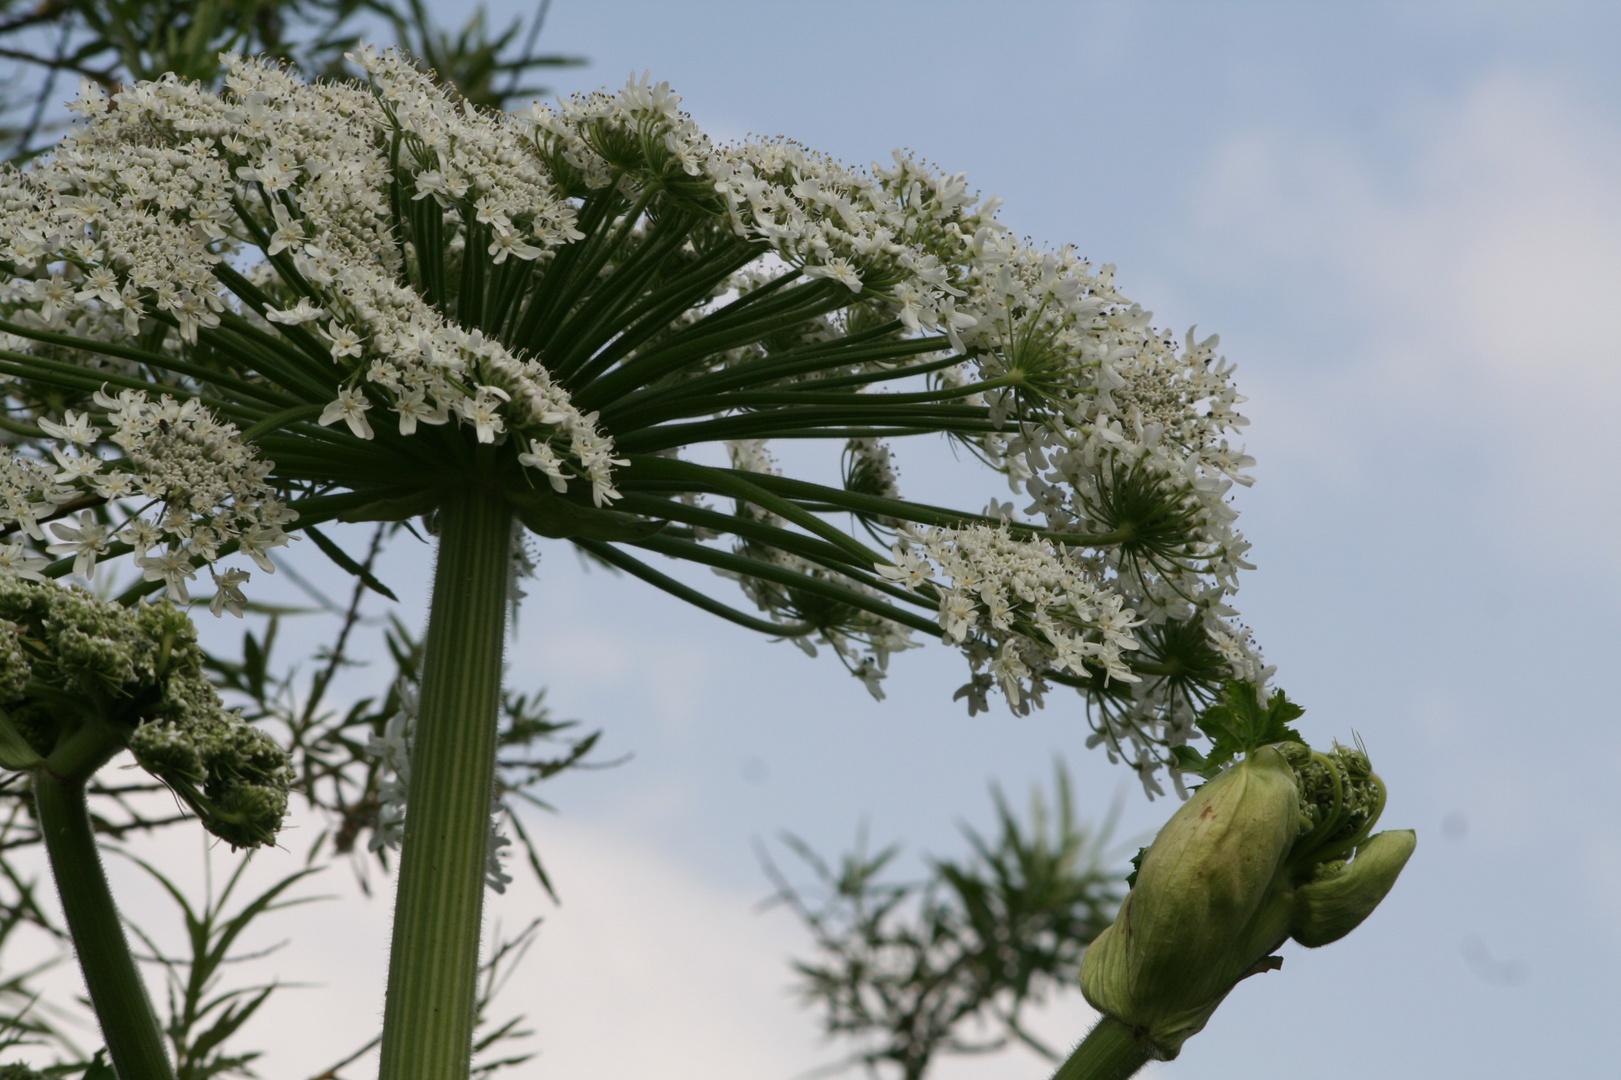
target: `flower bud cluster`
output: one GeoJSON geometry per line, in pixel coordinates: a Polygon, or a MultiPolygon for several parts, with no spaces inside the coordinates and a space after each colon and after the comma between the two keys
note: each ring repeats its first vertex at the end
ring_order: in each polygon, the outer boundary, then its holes
{"type": "MultiPolygon", "coordinates": [[[[814,658],[818,644],[827,646],[876,700],[883,700],[889,660],[892,655],[919,646],[908,629],[862,608],[756,576],[739,577],[740,588],[761,608],[788,627],[797,625],[797,631],[786,635],[798,647],[814,658]]],[[[874,590],[861,582],[836,573],[781,548],[742,541],[736,551],[768,564],[842,587],[860,596],[877,596],[874,590]]],[[[727,443],[734,468],[748,472],[781,474],[776,462],[761,440],[743,440],[727,443]]],[[[738,513],[763,524],[780,526],[786,523],[775,515],[744,503],[738,513]]]]}
{"type": "Polygon", "coordinates": [[[134,758],[197,813],[208,830],[234,846],[251,847],[270,843],[283,822],[293,773],[286,753],[267,735],[224,708],[202,668],[203,657],[189,619],[164,602],[129,608],[96,599],[83,589],[0,578],[0,716],[43,759],[88,720],[108,722],[120,729],[134,758]]]}

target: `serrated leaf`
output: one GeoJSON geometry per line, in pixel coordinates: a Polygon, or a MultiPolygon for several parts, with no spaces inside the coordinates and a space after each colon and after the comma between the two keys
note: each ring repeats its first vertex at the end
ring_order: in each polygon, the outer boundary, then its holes
{"type": "Polygon", "coordinates": [[[1219,765],[1212,765],[1208,758],[1190,747],[1184,745],[1172,748],[1172,754],[1175,759],[1177,768],[1203,777],[1210,778],[1214,771],[1219,770],[1219,765]]]}
{"type": "MultiPolygon", "coordinates": [[[[1203,765],[1191,770],[1208,777],[1239,755],[1247,754],[1260,747],[1284,741],[1303,742],[1301,736],[1289,726],[1289,722],[1304,714],[1304,708],[1289,700],[1281,690],[1273,692],[1263,707],[1257,686],[1247,681],[1231,680],[1224,685],[1220,701],[1208,707],[1196,723],[1212,742],[1211,752],[1202,759],[1203,765]]],[[[1175,752],[1180,764],[1185,748],[1178,747],[1175,752]]],[[[1196,752],[1188,750],[1190,765],[1198,756],[1196,752]]]]}

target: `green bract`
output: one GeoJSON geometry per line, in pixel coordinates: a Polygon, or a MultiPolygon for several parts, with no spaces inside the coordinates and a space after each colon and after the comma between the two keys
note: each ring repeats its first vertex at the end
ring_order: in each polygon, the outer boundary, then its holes
{"type": "Polygon", "coordinates": [[[1383,787],[1361,752],[1337,746],[1326,756],[1294,741],[1258,748],[1199,788],[1168,822],[1142,857],[1136,880],[1113,925],[1096,939],[1083,961],[1081,984],[1087,1000],[1102,1013],[1128,1026],[1152,1057],[1174,1059],[1186,1039],[1199,1031],[1238,980],[1282,964],[1272,953],[1289,938],[1311,948],[1339,939],[1360,924],[1389,891],[1416,844],[1411,830],[1369,835],[1383,805],[1383,787]]]}
{"type": "Polygon", "coordinates": [[[141,765],[167,785],[197,813],[208,830],[234,846],[251,847],[271,842],[283,820],[292,773],[287,755],[270,738],[224,708],[204,673],[194,628],[185,615],[163,601],[131,608],[97,599],[82,589],[0,578],[0,763],[11,769],[43,769],[62,779],[83,779],[125,745],[141,765]]]}

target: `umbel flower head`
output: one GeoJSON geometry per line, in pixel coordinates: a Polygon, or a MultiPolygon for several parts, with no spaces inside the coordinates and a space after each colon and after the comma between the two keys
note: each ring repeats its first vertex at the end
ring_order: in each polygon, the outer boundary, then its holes
{"type": "Polygon", "coordinates": [[[1415,833],[1405,830],[1371,834],[1385,803],[1385,790],[1363,751],[1337,745],[1327,754],[1311,750],[1285,723],[1302,711],[1278,693],[1263,708],[1252,685],[1234,683],[1206,721],[1220,754],[1244,756],[1235,764],[1206,766],[1212,777],[1182,805],[1138,859],[1132,887],[1114,923],[1091,944],[1083,961],[1081,983],[1086,999],[1103,1014],[1127,1025],[1154,1058],[1173,1059],[1241,979],[1282,965],[1273,952],[1289,938],[1311,948],[1334,942],[1357,927],[1386,896],[1414,849],[1415,833]]]}
{"type": "Polygon", "coordinates": [[[193,809],[208,830],[234,846],[253,847],[271,842],[281,825],[293,776],[287,755],[270,737],[223,708],[202,667],[202,657],[190,619],[165,602],[128,607],[96,599],[83,589],[0,578],[0,765],[14,769],[44,768],[66,779],[82,779],[124,745],[137,761],[193,809]]]}
{"type": "Polygon", "coordinates": [[[132,552],[146,582],[180,601],[203,566],[216,576],[215,611],[238,611],[249,571],[223,562],[244,554],[268,573],[271,551],[301,529],[348,568],[355,564],[317,530],[327,520],[401,520],[432,513],[449,492],[475,489],[507,502],[520,522],[743,626],[833,653],[877,695],[891,655],[929,634],[961,648],[971,672],[959,695],[976,711],[995,693],[1023,713],[1061,684],[1087,701],[1095,740],[1136,766],[1149,790],[1223,680],[1268,675],[1229,603],[1246,549],[1228,495],[1252,461],[1230,442],[1241,401],[1213,337],[1176,339],[1116,288],[1113,268],[1017,240],[962,180],[905,156],[861,171],[780,138],[718,146],[697,128],[666,85],[640,81],[515,115],[473,109],[401,56],[365,49],[351,55],[367,82],[307,84],[277,65],[231,57],[222,94],[169,77],[106,95],[88,84],[76,105],[83,122],[43,161],[0,172],[0,372],[9,377],[16,455],[0,476],[0,525],[15,529],[0,568],[22,574],[92,574],[98,561],[132,552]],[[903,499],[899,463],[941,437],[966,450],[995,482],[954,508],[903,499]],[[696,562],[736,579],[764,616],[740,610],[647,561],[653,555],[696,562]],[[829,475],[788,476],[769,449],[778,440],[824,440],[829,475]]]}

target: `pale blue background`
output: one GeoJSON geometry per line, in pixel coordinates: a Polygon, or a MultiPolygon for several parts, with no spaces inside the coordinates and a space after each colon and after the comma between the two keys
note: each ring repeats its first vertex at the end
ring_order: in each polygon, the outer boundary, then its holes
{"type": "MultiPolygon", "coordinates": [[[[861,163],[904,145],[1007,201],[1002,218],[1018,231],[1119,265],[1122,287],[1175,329],[1217,330],[1249,396],[1257,485],[1238,499],[1256,563],[1239,600],[1315,741],[1361,733],[1392,792],[1386,823],[1418,828],[1421,847],[1400,886],[1364,929],[1319,954],[1292,948],[1283,972],[1242,985],[1166,1076],[1220,1078],[1614,1075],[1621,933],[1621,734],[1613,692],[1621,577],[1616,570],[1617,287],[1621,285],[1621,18],[1604,6],[1459,4],[649,3],[556,0],[545,40],[593,63],[553,78],[561,91],[586,90],[645,68],[671,82],[699,123],[720,137],[781,133],[861,163]]],[[[1093,813],[1124,797],[1129,828],[1151,828],[1167,811],[1082,746],[1083,721],[1067,703],[1034,718],[966,717],[950,701],[959,661],[941,649],[896,658],[891,701],[877,707],[827,659],[814,663],[631,584],[582,573],[561,549],[546,556],[512,661],[635,760],[614,772],[565,779],[550,792],[565,816],[638,838],[726,888],[763,891],[749,840],[787,827],[834,851],[867,819],[877,836],[954,854],[958,820],[986,823],[989,780],[1021,797],[1060,754],[1072,763],[1093,813]]],[[[931,477],[919,459],[902,484],[922,491],[931,477]]],[[[1023,1062],[975,1074],[1039,1075],[1023,1062]]]]}
{"type": "MultiPolygon", "coordinates": [[[[1612,8],[1569,5],[759,3],[556,0],[544,42],[593,61],[553,79],[567,93],[651,68],[717,138],[781,133],[859,163],[904,145],[1007,201],[1002,217],[1017,231],[1118,264],[1121,287],[1171,327],[1218,331],[1248,396],[1257,485],[1237,500],[1257,564],[1238,600],[1317,743],[1360,733],[1392,792],[1385,823],[1419,830],[1418,855],[1386,904],[1349,940],[1312,954],[1290,946],[1283,972],[1244,983],[1162,1077],[1265,1080],[1383,1076],[1501,1078],[1614,1076],[1621,930],[1621,737],[1612,690],[1617,631],[1617,298],[1621,293],[1621,20],[1612,8]]],[[[767,890],[750,843],[790,828],[829,853],[846,848],[863,820],[878,838],[957,855],[959,822],[987,825],[991,781],[1021,800],[1063,757],[1092,816],[1122,800],[1124,840],[1158,826],[1173,804],[1147,803],[1127,774],[1084,748],[1080,710],[1061,699],[1038,717],[967,716],[950,700],[961,662],[941,647],[896,658],[888,703],[878,706],[826,656],[816,662],[580,563],[557,545],[546,551],[511,657],[515,682],[547,685],[558,712],[604,727],[607,755],[635,755],[617,770],[562,778],[545,792],[562,815],[534,821],[565,902],[549,919],[520,1002],[537,1022],[543,1055],[531,1074],[590,1080],[658,1069],[662,1076],[783,1078],[830,1057],[782,993],[796,933],[786,916],[750,911],[767,890]]],[[[371,973],[352,990],[357,1033],[374,1018],[380,916],[325,950],[331,964],[371,973]]],[[[406,543],[384,569],[418,619],[429,562],[406,543]]],[[[940,1077],[1046,1077],[1026,1057],[942,1068],[940,1077]]],[[[921,496],[949,479],[918,454],[903,456],[903,489],[921,496]]],[[[1054,1039],[1078,1038],[1086,1018],[1070,998],[1041,1027],[1054,1039]]],[[[288,1018],[315,1031],[331,1009],[302,998],[288,1018]]]]}

